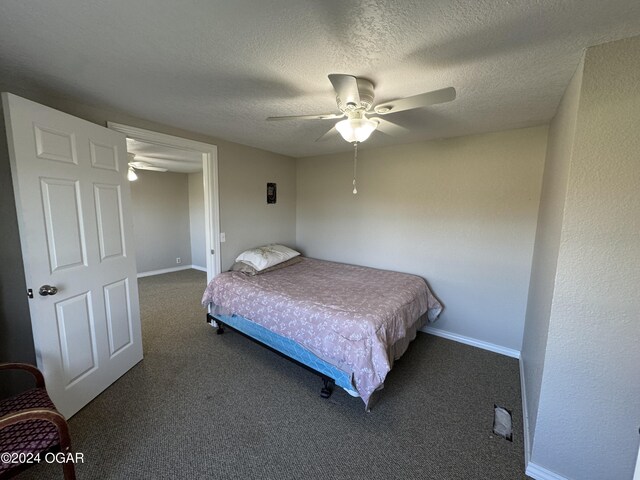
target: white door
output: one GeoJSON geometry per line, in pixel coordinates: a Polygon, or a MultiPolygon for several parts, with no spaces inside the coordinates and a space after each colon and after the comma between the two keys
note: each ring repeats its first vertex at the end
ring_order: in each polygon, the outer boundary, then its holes
{"type": "Polygon", "coordinates": [[[10,94],[2,94],[27,287],[32,293],[29,303],[38,366],[44,373],[47,389],[57,408],[67,417],[74,414],[142,359],[141,328],[130,207],[130,189],[126,179],[127,159],[125,135],[10,94]]]}

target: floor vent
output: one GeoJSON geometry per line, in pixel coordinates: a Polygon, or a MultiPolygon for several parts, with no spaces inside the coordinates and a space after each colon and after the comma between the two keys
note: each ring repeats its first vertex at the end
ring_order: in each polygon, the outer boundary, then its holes
{"type": "Polygon", "coordinates": [[[504,438],[509,441],[512,441],[512,415],[511,411],[503,407],[494,404],[494,414],[493,433],[504,438]]]}

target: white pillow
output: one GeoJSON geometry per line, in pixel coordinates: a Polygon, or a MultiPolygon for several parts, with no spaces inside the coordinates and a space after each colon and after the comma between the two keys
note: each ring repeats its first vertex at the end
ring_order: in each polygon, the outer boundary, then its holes
{"type": "Polygon", "coordinates": [[[300,255],[300,253],[282,245],[274,244],[268,245],[248,250],[242,253],[236,258],[236,262],[242,262],[253,267],[258,271],[260,271],[288,260],[296,256],[300,255]]]}

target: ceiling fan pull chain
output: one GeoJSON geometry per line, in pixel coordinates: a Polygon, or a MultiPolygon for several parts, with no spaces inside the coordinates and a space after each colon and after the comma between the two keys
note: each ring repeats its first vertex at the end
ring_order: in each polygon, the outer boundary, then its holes
{"type": "Polygon", "coordinates": [[[357,162],[358,142],[354,142],[354,161],[353,182],[353,195],[357,194],[356,180],[357,164],[357,162]]]}

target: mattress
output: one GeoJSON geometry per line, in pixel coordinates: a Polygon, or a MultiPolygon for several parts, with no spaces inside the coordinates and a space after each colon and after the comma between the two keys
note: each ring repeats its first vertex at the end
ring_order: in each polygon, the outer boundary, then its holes
{"type": "Polygon", "coordinates": [[[350,375],[352,385],[366,404],[375,390],[380,389],[395,360],[403,354],[424,319],[434,321],[442,310],[442,306],[429,289],[425,280],[415,275],[305,258],[299,263],[261,275],[251,276],[238,272],[225,272],[215,277],[208,285],[202,300],[204,305],[216,305],[218,313],[241,316],[277,334],[294,341],[321,359],[350,375]]]}

